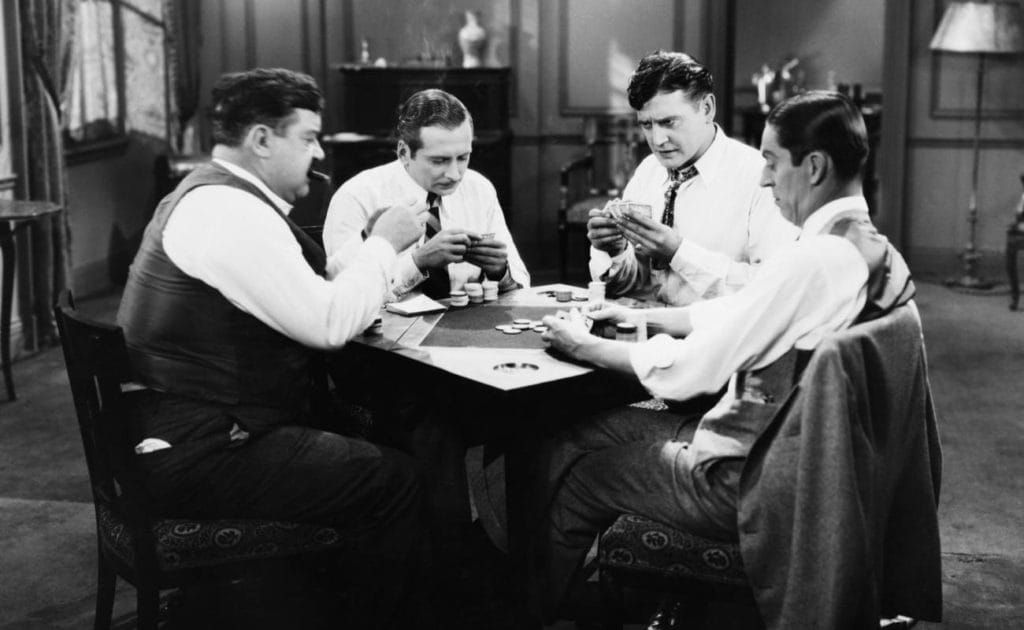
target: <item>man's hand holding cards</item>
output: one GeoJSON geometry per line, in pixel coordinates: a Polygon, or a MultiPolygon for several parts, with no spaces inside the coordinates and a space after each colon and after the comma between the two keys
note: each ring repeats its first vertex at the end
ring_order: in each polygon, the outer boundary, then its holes
{"type": "Polygon", "coordinates": [[[507,268],[507,246],[502,242],[495,240],[493,232],[479,235],[475,234],[471,235],[471,242],[464,256],[464,260],[481,268],[490,279],[499,279],[504,275],[507,268]]]}

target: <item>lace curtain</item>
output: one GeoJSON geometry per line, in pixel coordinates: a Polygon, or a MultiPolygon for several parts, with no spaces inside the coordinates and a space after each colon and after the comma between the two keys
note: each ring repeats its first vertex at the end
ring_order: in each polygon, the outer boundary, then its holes
{"type": "Polygon", "coordinates": [[[72,68],[62,108],[65,116],[65,128],[72,141],[80,142],[100,139],[121,131],[114,33],[113,6],[108,0],[79,0],[72,68]]]}
{"type": "Polygon", "coordinates": [[[69,86],[64,95],[65,128],[69,137],[75,142],[95,140],[124,131],[131,131],[169,142],[175,152],[187,151],[192,144],[189,123],[195,113],[198,100],[198,46],[196,27],[200,5],[196,0],[78,0],[76,43],[69,86]],[[123,76],[123,99],[119,94],[119,70],[123,76]],[[115,48],[120,41],[121,51],[115,48]]]}

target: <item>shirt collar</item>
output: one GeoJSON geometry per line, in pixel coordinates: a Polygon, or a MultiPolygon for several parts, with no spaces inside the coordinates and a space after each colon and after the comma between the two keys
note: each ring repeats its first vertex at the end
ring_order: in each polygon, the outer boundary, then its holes
{"type": "Polygon", "coordinates": [[[839,198],[831,201],[820,207],[806,219],[801,230],[800,237],[817,235],[827,228],[838,215],[848,213],[856,215],[862,214],[864,218],[868,218],[868,208],[866,200],[863,196],[857,195],[839,198]]]}
{"type": "Polygon", "coordinates": [[[705,152],[694,164],[701,177],[709,184],[720,174],[727,145],[724,139],[725,135],[721,128],[715,123],[715,134],[711,144],[705,152]]]}
{"type": "Polygon", "coordinates": [[[219,158],[213,158],[213,162],[227,170],[232,174],[256,186],[280,211],[286,215],[290,213],[292,205],[270,190],[263,181],[247,170],[235,164],[219,158]]]}
{"type": "MultiPolygon", "coordinates": [[[[719,126],[715,123],[715,134],[712,142],[702,156],[696,160],[693,164],[701,178],[709,184],[711,184],[721,170],[724,156],[727,147],[724,139],[725,135],[719,126]]],[[[670,171],[666,168],[666,183],[671,179],[670,171]]]]}
{"type": "Polygon", "coordinates": [[[396,169],[399,173],[398,177],[399,187],[403,193],[414,197],[419,201],[425,201],[429,192],[415,181],[401,162],[401,160],[396,159],[394,163],[396,169]]]}

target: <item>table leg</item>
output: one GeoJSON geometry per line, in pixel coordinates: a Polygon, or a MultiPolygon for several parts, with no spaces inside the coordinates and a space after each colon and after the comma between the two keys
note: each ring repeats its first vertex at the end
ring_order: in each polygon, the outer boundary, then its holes
{"type": "Polygon", "coordinates": [[[10,334],[14,271],[15,258],[13,232],[9,223],[5,221],[0,221],[0,253],[2,253],[2,287],[0,287],[0,360],[3,364],[3,374],[7,392],[8,400],[16,400],[12,373],[10,351],[10,334]]]}
{"type": "Polygon", "coordinates": [[[537,590],[536,535],[534,528],[536,503],[534,493],[538,485],[532,481],[537,472],[534,465],[536,458],[530,454],[535,451],[536,440],[513,438],[507,443],[505,452],[506,504],[508,543],[511,574],[512,595],[518,606],[519,616],[515,621],[515,627],[532,630],[543,627],[540,608],[540,594],[537,590]]]}

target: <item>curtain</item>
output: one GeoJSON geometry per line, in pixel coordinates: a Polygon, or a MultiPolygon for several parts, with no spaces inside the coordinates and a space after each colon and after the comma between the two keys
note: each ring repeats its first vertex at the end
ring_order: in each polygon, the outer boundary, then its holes
{"type": "Polygon", "coordinates": [[[163,16],[166,27],[166,43],[170,89],[172,94],[172,109],[170,142],[173,152],[180,155],[196,153],[199,149],[195,136],[195,127],[191,123],[197,110],[199,97],[199,0],[163,0],[163,16]]]}
{"type": "Polygon", "coordinates": [[[74,37],[78,38],[73,53],[77,57],[69,73],[62,96],[62,113],[69,137],[76,142],[94,141],[118,133],[121,115],[118,98],[116,58],[114,43],[112,4],[106,1],[78,0],[74,37]]]}
{"type": "Polygon", "coordinates": [[[19,240],[19,315],[23,324],[26,348],[33,349],[56,343],[57,339],[51,308],[58,294],[69,284],[70,265],[66,191],[67,187],[62,138],[60,105],[71,65],[78,0],[18,0],[22,28],[23,88],[25,103],[25,139],[28,159],[24,169],[24,188],[26,199],[56,202],[66,210],[49,221],[39,221],[19,240]]]}

